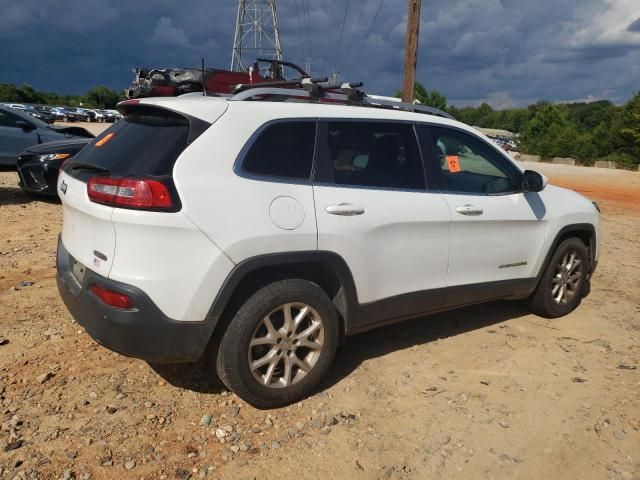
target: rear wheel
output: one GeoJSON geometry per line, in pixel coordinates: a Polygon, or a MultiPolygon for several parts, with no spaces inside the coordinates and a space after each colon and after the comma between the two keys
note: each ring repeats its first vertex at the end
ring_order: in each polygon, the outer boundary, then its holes
{"type": "Polygon", "coordinates": [[[289,279],[272,283],[255,292],[238,310],[221,340],[216,363],[216,369],[222,382],[240,397],[257,408],[274,408],[290,404],[310,394],[328,370],[335,356],[339,339],[339,324],[335,307],[323,289],[309,281],[298,279],[289,279]]]}
{"type": "Polygon", "coordinates": [[[536,290],[530,298],[530,307],[533,313],[548,318],[556,318],[567,314],[574,310],[580,303],[584,295],[587,282],[588,266],[588,251],[583,242],[577,238],[570,238],[563,241],[556,249],[544,273],[536,290]]]}

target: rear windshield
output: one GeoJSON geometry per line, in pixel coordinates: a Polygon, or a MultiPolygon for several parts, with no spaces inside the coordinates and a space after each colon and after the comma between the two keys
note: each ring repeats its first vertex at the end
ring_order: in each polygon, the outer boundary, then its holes
{"type": "Polygon", "coordinates": [[[168,111],[158,111],[153,115],[148,110],[142,114],[132,114],[117,122],[101,134],[69,162],[70,166],[84,164],[108,170],[110,174],[145,175],[157,176],[171,175],[174,163],[188,144],[189,136],[189,123],[186,118],[168,111]]]}

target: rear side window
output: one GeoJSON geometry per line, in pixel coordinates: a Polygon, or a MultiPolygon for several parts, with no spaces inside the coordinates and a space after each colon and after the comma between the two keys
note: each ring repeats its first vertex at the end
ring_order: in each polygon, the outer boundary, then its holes
{"type": "Polygon", "coordinates": [[[411,124],[378,122],[328,122],[328,148],[333,169],[334,183],[341,185],[347,185],[386,188],[413,189],[426,189],[425,177],[414,131],[411,124]]]}
{"type": "Polygon", "coordinates": [[[315,148],[316,126],[315,121],[279,122],[268,126],[262,131],[251,145],[244,158],[242,166],[242,170],[252,175],[304,180],[309,180],[311,173],[315,148]]]}
{"type": "Polygon", "coordinates": [[[141,114],[131,114],[116,123],[100,135],[90,144],[76,155],[70,164],[87,164],[108,170],[111,174],[144,175],[158,176],[171,175],[175,161],[189,143],[189,123],[188,119],[172,112],[156,109],[150,109],[141,114]]]}

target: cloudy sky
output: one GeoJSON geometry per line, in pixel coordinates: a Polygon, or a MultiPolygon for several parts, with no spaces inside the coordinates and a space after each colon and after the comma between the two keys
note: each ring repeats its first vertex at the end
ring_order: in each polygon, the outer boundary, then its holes
{"type": "MultiPolygon", "coordinates": [[[[486,101],[498,108],[526,105],[537,100],[572,101],[607,98],[621,104],[640,88],[640,0],[423,0],[417,77],[427,88],[441,90],[453,105],[469,105],[486,101]]],[[[205,56],[208,66],[229,67],[237,1],[231,0],[0,0],[0,82],[27,83],[38,89],[79,94],[100,83],[119,90],[129,84],[132,66],[194,66],[205,56]]],[[[277,0],[284,58],[301,63],[311,55],[313,74],[330,74],[334,68],[345,80],[365,82],[367,91],[390,95],[400,87],[406,18],[406,0],[277,0]],[[347,6],[344,32],[341,27],[347,6]]]]}

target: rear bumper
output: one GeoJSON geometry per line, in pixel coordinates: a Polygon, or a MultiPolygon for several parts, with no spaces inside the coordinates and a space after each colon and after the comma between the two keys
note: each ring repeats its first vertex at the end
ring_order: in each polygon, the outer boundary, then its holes
{"type": "Polygon", "coordinates": [[[72,274],[73,258],[67,251],[59,238],[57,253],[57,283],[60,294],[67,308],[75,319],[93,339],[107,348],[124,355],[139,358],[152,363],[172,363],[197,361],[205,351],[218,318],[208,318],[201,322],[176,321],[166,317],[146,294],[136,287],[111,280],[86,268],[81,284],[72,274]],[[128,295],[133,300],[135,308],[125,310],[112,307],[99,300],[89,289],[94,284],[128,295]]]}

